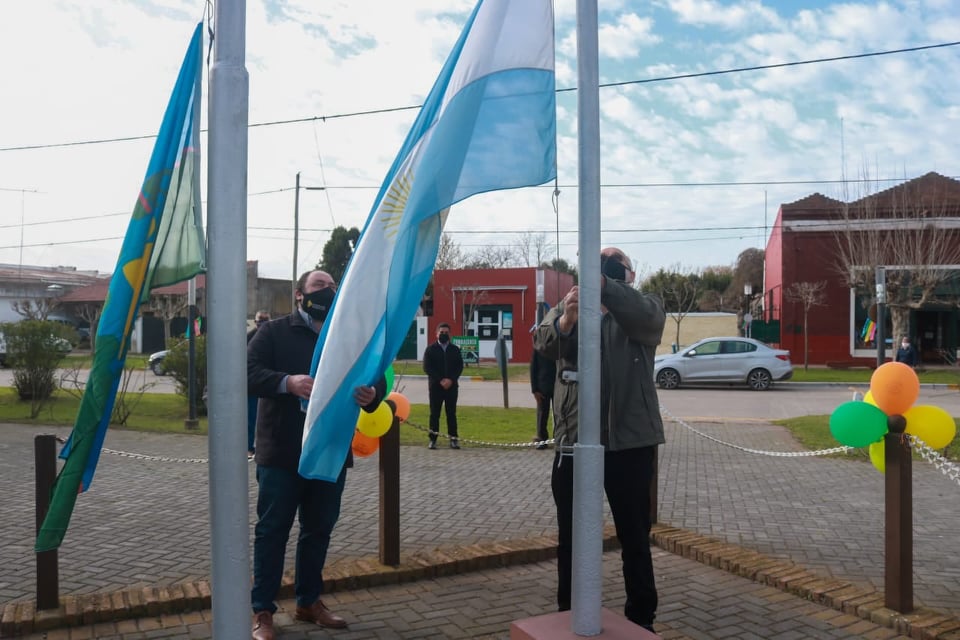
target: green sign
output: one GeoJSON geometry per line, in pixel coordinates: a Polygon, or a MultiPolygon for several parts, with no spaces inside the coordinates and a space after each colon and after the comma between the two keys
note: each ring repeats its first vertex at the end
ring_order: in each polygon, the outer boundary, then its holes
{"type": "Polygon", "coordinates": [[[451,341],[461,349],[462,355],[465,362],[478,362],[479,358],[479,337],[475,336],[452,336],[451,341]]]}

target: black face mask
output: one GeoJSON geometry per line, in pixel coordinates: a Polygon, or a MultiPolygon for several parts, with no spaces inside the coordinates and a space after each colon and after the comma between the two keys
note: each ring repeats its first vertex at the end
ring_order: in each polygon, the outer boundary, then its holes
{"type": "Polygon", "coordinates": [[[601,272],[608,278],[622,282],[626,282],[627,272],[627,268],[617,257],[611,256],[601,256],[601,272]]]}
{"type": "Polygon", "coordinates": [[[307,294],[303,294],[301,305],[302,309],[313,319],[322,322],[326,319],[335,296],[335,289],[331,287],[326,288],[307,294]]]}
{"type": "Polygon", "coordinates": [[[440,333],[438,337],[438,340],[441,344],[445,344],[449,342],[449,338],[450,338],[449,334],[444,333],[440,333]]]}

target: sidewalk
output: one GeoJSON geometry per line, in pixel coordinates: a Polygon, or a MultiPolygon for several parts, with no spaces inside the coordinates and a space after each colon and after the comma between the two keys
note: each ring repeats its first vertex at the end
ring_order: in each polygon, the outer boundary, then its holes
{"type": "MultiPolygon", "coordinates": [[[[760,456],[707,439],[676,423],[669,423],[660,461],[660,525],[654,533],[661,600],[657,629],[666,638],[783,638],[890,637],[929,624],[925,637],[960,638],[960,558],[954,552],[960,527],[960,495],[955,484],[922,462],[914,466],[914,589],[919,615],[904,618],[882,608],[883,552],[882,476],[867,463],[838,459],[760,456]]],[[[342,514],[330,549],[331,607],[351,619],[351,631],[326,634],[278,617],[287,638],[507,637],[510,620],[552,611],[554,518],[548,482],[552,451],[477,448],[466,443],[462,451],[405,447],[401,451],[401,559],[415,582],[401,582],[396,570],[377,567],[377,458],[364,459],[349,473],[342,514]]],[[[69,430],[8,425],[0,428],[0,481],[8,488],[0,531],[0,597],[4,634],[18,626],[98,620],[106,627],[53,630],[47,638],[116,637],[209,637],[209,535],[206,464],[104,455],[93,486],[79,501],[60,556],[61,592],[75,608],[35,618],[30,606],[34,596],[32,440],[36,432],[66,434],[69,430]]],[[[108,448],[174,459],[206,459],[206,438],[115,431],[108,437],[108,448]]],[[[796,447],[784,429],[764,423],[703,423],[691,425],[705,434],[746,448],[790,451],[796,447]]],[[[605,604],[614,610],[622,608],[622,585],[615,551],[605,554],[605,604]]],[[[251,473],[250,497],[256,496],[251,473]]]]}

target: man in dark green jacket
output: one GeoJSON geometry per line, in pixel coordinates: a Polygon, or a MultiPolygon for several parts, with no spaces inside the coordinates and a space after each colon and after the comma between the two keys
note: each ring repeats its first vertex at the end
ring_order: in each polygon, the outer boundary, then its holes
{"type": "MultiPolygon", "coordinates": [[[[651,523],[649,498],[657,446],[664,443],[664,434],[653,376],[654,356],[665,326],[665,312],[659,297],[641,292],[631,286],[635,276],[630,261],[619,248],[606,248],[601,253],[601,303],[603,313],[600,332],[601,362],[601,441],[604,447],[604,486],[621,546],[626,597],[625,617],[652,632],[657,604],[657,598],[649,540],[651,523]]],[[[576,378],[577,358],[578,287],[574,286],[561,302],[545,316],[535,332],[535,347],[542,354],[558,361],[558,374],[554,397],[556,455],[552,469],[552,486],[558,521],[558,607],[561,611],[570,609],[572,564],[573,460],[569,448],[578,441],[578,394],[576,378]]]]}

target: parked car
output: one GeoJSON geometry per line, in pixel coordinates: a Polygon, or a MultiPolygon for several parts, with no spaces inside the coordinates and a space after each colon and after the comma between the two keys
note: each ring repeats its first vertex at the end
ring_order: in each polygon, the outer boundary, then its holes
{"type": "MultiPolygon", "coordinates": [[[[51,335],[49,338],[49,344],[50,348],[54,349],[65,355],[72,351],[73,345],[66,339],[51,335]]],[[[7,352],[4,334],[0,331],[0,367],[7,367],[7,352]]]]}
{"type": "Polygon", "coordinates": [[[675,353],[655,357],[654,377],[658,386],[663,389],[673,389],[683,384],[718,383],[745,384],[754,390],[768,390],[775,381],[789,380],[794,374],[789,351],[773,348],[755,339],[736,337],[711,337],[699,341],[675,353]]]}
{"type": "Polygon", "coordinates": [[[161,350],[163,351],[156,352],[150,355],[148,359],[148,367],[155,375],[160,376],[166,375],[166,371],[164,365],[165,358],[169,352],[168,350],[161,350]]]}

